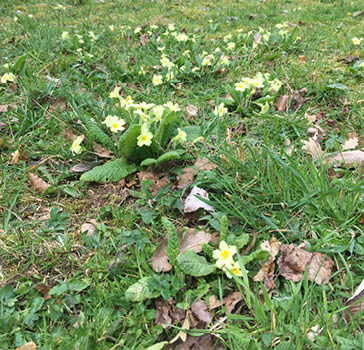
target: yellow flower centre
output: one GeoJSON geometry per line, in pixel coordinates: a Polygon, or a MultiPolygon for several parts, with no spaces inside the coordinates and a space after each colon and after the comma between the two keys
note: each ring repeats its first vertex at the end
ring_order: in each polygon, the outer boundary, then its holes
{"type": "Polygon", "coordinates": [[[144,143],[145,140],[146,142],[148,138],[146,137],[148,136],[143,135],[142,134],[141,139],[144,143]]]}
{"type": "Polygon", "coordinates": [[[238,275],[240,271],[238,268],[233,268],[231,271],[234,273],[232,274],[238,275]]]}
{"type": "Polygon", "coordinates": [[[221,254],[222,259],[225,260],[230,256],[230,252],[226,250],[223,250],[221,254]]]}
{"type": "Polygon", "coordinates": [[[112,124],[112,128],[117,129],[118,128],[118,124],[115,122],[112,124]]]}

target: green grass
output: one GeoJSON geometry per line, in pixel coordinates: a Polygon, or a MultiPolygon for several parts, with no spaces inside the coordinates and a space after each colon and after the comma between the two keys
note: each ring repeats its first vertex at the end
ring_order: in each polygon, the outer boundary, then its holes
{"type": "MultiPolygon", "coordinates": [[[[156,323],[156,300],[131,301],[124,295],[129,287],[144,277],[153,277],[154,288],[186,311],[199,298],[207,303],[211,295],[221,300],[234,291],[243,291],[243,300],[231,315],[222,308],[212,309],[213,321],[188,334],[214,333],[213,341],[226,349],[362,349],[364,345],[362,313],[346,324],[343,318],[344,304],[363,279],[364,236],[362,231],[364,206],[362,191],[364,184],[361,169],[346,168],[333,170],[324,162],[314,162],[302,148],[310,124],[304,114],[321,115],[320,145],[328,153],[340,152],[347,138],[355,132],[359,137],[359,150],[363,144],[364,69],[353,70],[354,65],[364,59],[364,40],[359,47],[352,44],[352,37],[364,37],[360,2],[342,1],[244,1],[220,0],[176,2],[172,0],[150,1],[64,1],[65,10],[57,10],[53,1],[0,1],[0,77],[10,70],[15,74],[15,83],[0,84],[0,105],[8,105],[8,112],[0,112],[0,349],[13,349],[33,340],[39,349],[142,349],[175,338],[183,322],[165,329],[156,323]],[[195,117],[183,111],[181,127],[198,126],[204,141],[188,145],[185,160],[162,166],[171,182],[155,195],[149,181],[142,183],[132,174],[122,183],[107,184],[85,183],[69,168],[80,162],[104,162],[94,147],[95,135],[79,121],[91,117],[105,133],[110,132],[102,122],[109,114],[125,115],[109,96],[116,83],[122,83],[123,91],[137,102],[161,104],[171,101],[183,107],[193,105],[199,109],[195,117]],[[260,244],[274,235],[284,244],[304,244],[307,250],[328,255],[335,263],[329,284],[320,286],[304,278],[296,284],[278,275],[273,293],[266,293],[262,284],[252,281],[261,264],[255,259],[245,264],[242,277],[230,279],[220,270],[204,277],[193,277],[181,270],[177,262],[169,273],[157,274],[150,265],[153,253],[167,232],[161,218],[166,217],[179,229],[192,227],[212,233],[221,231],[220,219],[228,216],[230,238],[235,242],[248,236],[249,255],[259,251],[260,244]],[[182,54],[189,44],[195,56],[220,48],[229,59],[231,64],[216,72],[203,67],[195,74],[178,73],[175,82],[152,85],[152,76],[160,72],[160,52],[152,38],[145,48],[134,30],[141,26],[141,33],[147,33],[155,23],[159,35],[172,23],[178,32],[194,35],[198,44],[179,43],[164,37],[167,56],[180,66],[186,58],[182,54]],[[254,77],[259,71],[283,82],[275,98],[285,94],[290,95],[287,112],[276,112],[272,103],[268,113],[262,115],[257,105],[247,102],[242,111],[225,97],[242,77],[254,77]],[[216,169],[197,174],[193,182],[207,191],[215,213],[183,214],[183,202],[192,186],[182,190],[176,186],[184,168],[192,165],[199,156],[206,156],[217,165],[216,169]],[[275,24],[287,22],[289,34],[297,31],[297,40],[279,37],[273,42],[253,48],[253,37],[260,29],[277,32],[275,24]],[[65,131],[85,136],[81,155],[73,155],[70,150],[72,142],[65,131]],[[42,195],[30,184],[28,172],[32,172],[52,186],[42,195]],[[81,225],[92,219],[99,223],[93,235],[79,232],[81,225]],[[214,116],[214,106],[224,101],[230,111],[222,117],[214,116]],[[305,88],[304,103],[295,103],[294,92],[305,88]],[[51,298],[44,301],[40,286],[52,287],[51,298]],[[313,342],[306,336],[314,325],[321,330],[313,342]],[[288,138],[295,149],[289,154],[285,143],[288,138]],[[60,39],[65,30],[72,36],[68,41],[60,39]],[[227,51],[229,41],[237,43],[235,49],[227,51]],[[16,150],[20,152],[19,163],[12,160],[16,150]],[[85,43],[80,43],[76,35],[81,35],[85,43]],[[98,38],[91,41],[90,31],[98,38]],[[250,31],[255,33],[250,37],[243,37],[250,31]],[[142,66],[146,75],[139,73],[142,66]]],[[[217,246],[210,243],[200,255],[212,263],[211,252],[217,246]]],[[[170,243],[168,254],[173,257],[175,247],[170,243]]]]}

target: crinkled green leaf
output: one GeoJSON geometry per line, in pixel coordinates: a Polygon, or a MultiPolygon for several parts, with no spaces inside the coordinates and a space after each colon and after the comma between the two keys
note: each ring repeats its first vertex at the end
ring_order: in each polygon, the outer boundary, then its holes
{"type": "Polygon", "coordinates": [[[128,131],[127,129],[121,137],[120,136],[118,147],[121,154],[121,155],[127,159],[131,158],[133,155],[134,151],[137,146],[137,139],[141,132],[141,126],[136,124],[129,126],[128,131]]]}
{"type": "Polygon", "coordinates": [[[155,165],[159,162],[156,159],[152,158],[148,158],[144,160],[139,164],[142,166],[146,166],[155,165]]]}
{"type": "Polygon", "coordinates": [[[177,261],[182,269],[185,273],[196,277],[205,276],[210,274],[216,270],[215,266],[207,262],[207,261],[203,256],[199,256],[194,250],[189,250],[181,255],[177,257],[177,261]]]}
{"type": "Polygon", "coordinates": [[[170,160],[175,160],[180,159],[180,154],[176,151],[172,151],[165,153],[160,156],[157,161],[158,161],[158,164],[160,164],[170,160]]]}
{"type": "Polygon", "coordinates": [[[195,140],[196,139],[201,136],[201,128],[198,126],[188,126],[181,129],[186,132],[187,136],[187,142],[191,142],[195,140]]]}
{"type": "Polygon", "coordinates": [[[151,277],[145,277],[141,279],[136,283],[132,285],[126,290],[125,294],[125,298],[130,301],[142,301],[146,299],[150,299],[159,297],[160,296],[160,292],[155,290],[151,290],[149,286],[150,281],[154,279],[151,277]]]}
{"type": "Polygon", "coordinates": [[[260,249],[248,255],[242,256],[242,261],[243,265],[244,265],[254,260],[266,260],[269,256],[269,252],[265,250],[260,249]]]}
{"type": "Polygon", "coordinates": [[[82,175],[80,179],[83,181],[90,181],[107,183],[108,182],[117,182],[124,178],[128,175],[136,171],[137,169],[136,165],[132,163],[128,163],[125,158],[120,158],[122,159],[117,159],[109,161],[102,165],[98,166],[87,172],[82,175]]]}

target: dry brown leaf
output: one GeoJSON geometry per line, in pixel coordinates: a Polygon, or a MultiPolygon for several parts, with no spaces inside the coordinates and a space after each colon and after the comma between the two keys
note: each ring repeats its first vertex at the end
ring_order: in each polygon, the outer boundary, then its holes
{"type": "Polygon", "coordinates": [[[82,233],[86,233],[87,231],[87,236],[92,236],[96,229],[99,224],[95,219],[91,219],[84,223],[83,223],[80,229],[81,234],[82,233]]]}
{"type": "Polygon", "coordinates": [[[34,289],[41,293],[43,296],[43,298],[45,301],[51,298],[51,297],[48,293],[51,288],[52,287],[45,285],[47,284],[41,283],[37,283],[34,287],[34,289]]]}
{"type": "Polygon", "coordinates": [[[168,174],[164,173],[158,173],[151,171],[141,171],[137,173],[137,174],[140,183],[141,183],[146,180],[151,180],[153,184],[149,187],[151,192],[154,196],[164,187],[170,183],[169,177],[168,174]]]}
{"type": "Polygon", "coordinates": [[[256,34],[255,34],[253,39],[254,43],[259,44],[261,41],[262,35],[258,33],[256,34]]]}
{"type": "Polygon", "coordinates": [[[197,198],[196,195],[208,200],[208,194],[204,189],[197,187],[199,186],[194,186],[191,192],[187,198],[186,199],[184,205],[184,213],[191,213],[196,211],[201,208],[202,208],[208,211],[214,212],[214,209],[208,204],[197,198]]]}
{"type": "Polygon", "coordinates": [[[204,301],[200,299],[200,300],[191,305],[191,310],[196,317],[201,321],[207,323],[208,323],[212,320],[212,316],[210,314],[208,310],[208,308],[204,301]]]}
{"type": "Polygon", "coordinates": [[[287,108],[289,96],[287,95],[283,95],[279,97],[275,105],[275,109],[278,111],[285,111],[287,108]]]}
{"type": "Polygon", "coordinates": [[[301,55],[298,56],[299,61],[306,63],[307,62],[306,57],[307,56],[301,55]]]}
{"type": "Polygon", "coordinates": [[[182,110],[186,113],[187,117],[192,118],[196,116],[197,116],[198,112],[198,108],[192,105],[188,105],[182,110]]]}
{"type": "Polygon", "coordinates": [[[356,166],[358,165],[363,166],[364,164],[364,152],[359,150],[353,150],[355,151],[350,151],[342,152],[333,156],[328,157],[328,163],[335,166],[342,164],[346,166],[356,166]]]}
{"type": "Polygon", "coordinates": [[[275,259],[280,250],[281,243],[273,236],[270,242],[267,240],[261,243],[261,249],[265,250],[269,252],[269,257],[267,261],[263,263],[259,271],[254,277],[254,281],[263,281],[267,291],[269,291],[274,288],[275,288],[275,284],[273,280],[274,273],[275,267],[275,259]]]}
{"type": "Polygon", "coordinates": [[[238,303],[243,300],[243,297],[241,293],[239,292],[233,292],[223,299],[223,304],[225,305],[226,309],[226,313],[232,313],[237,303],[238,303]]]}
{"type": "Polygon", "coordinates": [[[210,311],[218,307],[221,307],[223,305],[221,301],[216,298],[215,295],[213,295],[209,297],[209,309],[210,311]]]}
{"type": "Polygon", "coordinates": [[[303,141],[304,145],[302,148],[304,150],[308,152],[311,156],[314,161],[320,158],[323,154],[323,152],[319,143],[315,141],[312,137],[311,138],[310,136],[308,141],[303,141]]]}
{"type": "Polygon", "coordinates": [[[36,190],[41,193],[43,193],[50,185],[40,178],[34,174],[29,172],[28,175],[30,179],[31,186],[36,190]]]}
{"type": "Polygon", "coordinates": [[[308,276],[308,280],[313,281],[313,280],[318,284],[327,284],[331,276],[331,271],[334,264],[333,260],[321,253],[316,252],[312,253],[306,251],[291,244],[289,245],[285,244],[281,246],[280,250],[283,254],[278,258],[279,273],[286,278],[295,282],[299,282],[303,277],[305,269],[307,268],[308,276]]]}
{"type": "Polygon", "coordinates": [[[76,135],[72,133],[73,132],[67,129],[62,129],[62,132],[65,138],[68,139],[68,140],[73,142],[77,137],[76,135]]]}
{"type": "Polygon", "coordinates": [[[67,104],[67,100],[63,97],[58,97],[53,100],[52,101],[49,107],[49,112],[51,113],[58,112],[62,112],[66,110],[67,104]]]}
{"type": "Polygon", "coordinates": [[[113,158],[113,152],[107,149],[96,143],[93,144],[94,152],[101,158],[113,158]]]}
{"type": "Polygon", "coordinates": [[[352,16],[355,17],[359,16],[364,12],[362,11],[357,11],[355,12],[354,12],[352,16]]]}
{"type": "Polygon", "coordinates": [[[33,342],[29,342],[21,346],[16,348],[16,350],[36,350],[36,344],[33,342]]]}
{"type": "Polygon", "coordinates": [[[181,339],[175,344],[167,346],[166,350],[209,350],[218,349],[214,346],[213,342],[213,338],[211,334],[203,334],[205,335],[194,337],[196,336],[187,336],[187,338],[185,342],[184,343],[181,339]]]}
{"type": "Polygon", "coordinates": [[[12,153],[11,154],[12,160],[12,164],[15,164],[19,163],[20,157],[20,153],[18,149],[12,153]]]}
{"type": "Polygon", "coordinates": [[[186,317],[181,327],[183,330],[180,331],[178,333],[170,342],[170,344],[174,343],[175,342],[179,339],[181,339],[182,342],[186,342],[187,338],[187,334],[184,330],[189,330],[191,326],[191,318],[193,318],[193,316],[190,310],[188,310],[186,314],[186,317]]]}
{"type": "Polygon", "coordinates": [[[351,137],[353,138],[349,138],[344,142],[343,149],[346,150],[354,149],[358,146],[359,142],[358,138],[356,137],[351,137]]]}
{"type": "Polygon", "coordinates": [[[0,113],[7,112],[8,110],[8,105],[0,105],[0,113]]]}
{"type": "Polygon", "coordinates": [[[156,312],[156,316],[155,323],[160,324],[163,328],[167,328],[171,325],[176,323],[184,319],[185,319],[186,313],[184,310],[175,306],[173,299],[166,300],[162,299],[162,300],[155,300],[156,312]]]}
{"type": "Polygon", "coordinates": [[[314,123],[316,122],[317,118],[317,116],[316,115],[312,115],[307,112],[306,112],[304,116],[309,122],[313,124],[314,123]]]}
{"type": "MultiPolygon", "coordinates": [[[[180,248],[180,252],[181,254],[185,252],[190,249],[192,249],[197,253],[202,252],[202,244],[207,243],[214,239],[212,235],[204,231],[200,231],[196,234],[195,232],[196,230],[195,228],[191,228],[187,230],[187,232],[182,239],[182,234],[179,234],[180,248]]],[[[172,266],[169,262],[167,251],[167,243],[168,239],[166,235],[162,240],[155,251],[152,257],[152,267],[154,271],[159,272],[167,272],[171,270],[172,266]]]]}
{"type": "Polygon", "coordinates": [[[140,42],[142,46],[147,46],[150,40],[148,35],[146,34],[142,34],[141,36],[140,34],[139,41],[140,42]]]}
{"type": "Polygon", "coordinates": [[[350,319],[352,317],[359,312],[362,312],[364,309],[364,280],[363,280],[351,298],[349,298],[345,304],[345,306],[350,306],[345,310],[344,314],[344,318],[347,323],[350,319]]]}

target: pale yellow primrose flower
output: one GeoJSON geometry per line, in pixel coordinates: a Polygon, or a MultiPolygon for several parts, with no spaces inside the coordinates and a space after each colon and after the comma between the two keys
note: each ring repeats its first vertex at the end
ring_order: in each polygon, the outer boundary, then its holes
{"type": "Polygon", "coordinates": [[[144,123],[141,128],[141,133],[138,137],[137,145],[140,147],[145,146],[150,146],[152,142],[153,135],[149,130],[147,124],[144,123]]]}
{"type": "Polygon", "coordinates": [[[186,142],[187,140],[187,133],[179,128],[178,129],[178,133],[172,140],[172,142],[176,142],[177,144],[177,142],[182,144],[186,142]]]}
{"type": "Polygon", "coordinates": [[[85,136],[83,135],[81,135],[77,137],[73,142],[70,149],[73,154],[80,154],[82,150],[81,144],[84,139],[85,136]]]}
{"type": "Polygon", "coordinates": [[[180,42],[182,41],[186,41],[188,40],[188,36],[186,34],[182,33],[178,35],[177,35],[176,39],[178,39],[176,40],[180,42]]]}
{"type": "Polygon", "coordinates": [[[109,98],[120,98],[120,96],[119,92],[120,88],[119,87],[115,87],[113,91],[109,94],[109,98]]]}
{"type": "Polygon", "coordinates": [[[153,84],[154,86],[158,86],[162,84],[163,83],[162,78],[162,76],[158,74],[154,74],[156,75],[153,75],[153,84]]]}
{"type": "Polygon", "coordinates": [[[260,113],[262,114],[266,114],[269,110],[269,103],[267,102],[264,104],[260,104],[258,105],[262,108],[261,109],[260,113]]]}
{"type": "Polygon", "coordinates": [[[233,50],[235,48],[236,44],[233,42],[228,42],[227,45],[227,49],[229,50],[233,50]]]}
{"type": "Polygon", "coordinates": [[[9,64],[7,63],[2,66],[6,69],[9,69],[9,64]]]}
{"type": "Polygon", "coordinates": [[[168,108],[171,111],[177,112],[182,110],[180,109],[178,104],[176,104],[178,103],[174,104],[171,102],[167,102],[164,106],[168,108]]]}
{"type": "Polygon", "coordinates": [[[236,276],[242,276],[242,272],[240,268],[240,265],[238,261],[234,262],[233,262],[229,265],[225,266],[224,271],[229,279],[233,278],[232,277],[232,274],[236,276]]]}
{"type": "Polygon", "coordinates": [[[248,85],[243,82],[237,82],[239,83],[235,83],[235,90],[238,91],[245,91],[248,86],[248,85]]]}
{"type": "Polygon", "coordinates": [[[168,28],[170,31],[174,31],[175,29],[175,25],[174,24],[170,24],[169,23],[168,28]]]}
{"type": "Polygon", "coordinates": [[[126,109],[124,110],[129,110],[133,105],[134,101],[130,95],[128,96],[124,99],[125,98],[120,98],[120,107],[126,109]]]}
{"type": "Polygon", "coordinates": [[[162,105],[158,105],[156,106],[152,109],[152,113],[156,116],[155,117],[154,121],[161,121],[162,119],[162,118],[164,111],[164,107],[162,105]]]}
{"type": "Polygon", "coordinates": [[[13,73],[8,73],[7,76],[7,81],[13,82],[15,79],[15,77],[13,73]]]}
{"type": "Polygon", "coordinates": [[[1,78],[1,83],[3,83],[3,84],[9,81],[11,82],[14,81],[15,77],[13,73],[5,73],[1,78]]]}
{"type": "Polygon", "coordinates": [[[360,45],[362,40],[364,39],[362,38],[360,38],[360,39],[356,37],[355,37],[351,39],[353,44],[356,45],[360,45]]]}
{"type": "Polygon", "coordinates": [[[215,109],[214,113],[216,116],[220,116],[221,117],[228,112],[228,111],[227,107],[226,109],[224,103],[220,103],[219,105],[215,107],[215,109]]]}
{"type": "Polygon", "coordinates": [[[66,40],[70,38],[69,33],[68,31],[63,31],[65,32],[62,32],[61,38],[62,40],[66,40]]]}
{"type": "Polygon", "coordinates": [[[116,132],[125,130],[124,124],[125,126],[125,122],[123,119],[119,119],[118,116],[114,116],[108,115],[103,123],[106,124],[107,127],[110,128],[111,132],[116,133],[116,132]]]}
{"type": "Polygon", "coordinates": [[[134,31],[135,34],[139,33],[141,31],[141,27],[136,27],[134,31]]]}
{"type": "Polygon", "coordinates": [[[111,32],[114,32],[115,30],[115,26],[114,25],[110,25],[109,28],[111,32]]]}
{"type": "Polygon", "coordinates": [[[213,251],[213,258],[217,260],[215,264],[219,268],[221,268],[225,266],[230,266],[233,262],[233,256],[236,254],[237,250],[236,246],[228,246],[226,242],[225,241],[221,241],[219,245],[219,249],[213,251]]]}

